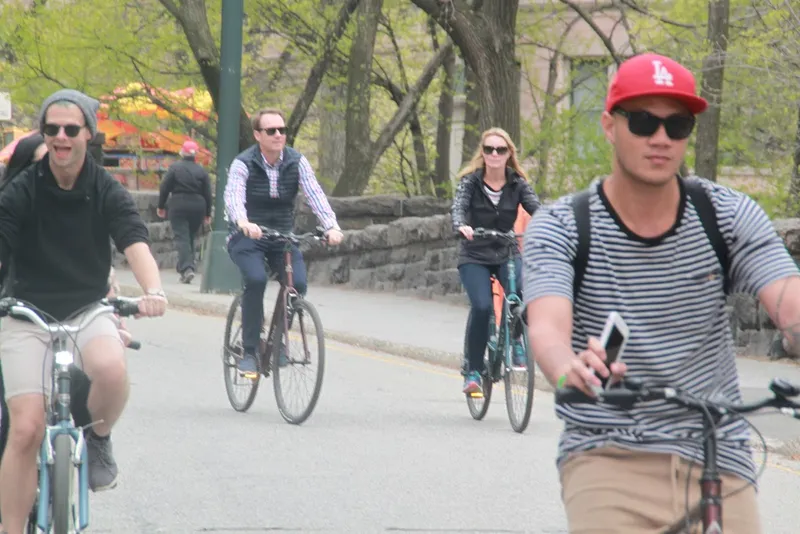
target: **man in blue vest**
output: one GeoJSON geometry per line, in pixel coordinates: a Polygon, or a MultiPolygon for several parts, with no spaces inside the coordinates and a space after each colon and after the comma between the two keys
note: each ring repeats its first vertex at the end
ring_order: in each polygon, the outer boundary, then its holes
{"type": "MultiPolygon", "coordinates": [[[[246,377],[257,378],[258,368],[256,356],[263,319],[263,298],[268,276],[264,261],[267,257],[270,270],[282,272],[283,266],[282,244],[262,240],[260,225],[285,233],[293,230],[296,197],[301,188],[308,204],[324,228],[329,245],[338,245],[343,237],[335,215],[306,157],[286,144],[285,116],[278,109],[264,109],[253,115],[251,122],[257,143],[238,155],[231,164],[225,192],[225,206],[231,232],[228,243],[229,255],[240,270],[244,281],[244,291],[242,301],[242,331],[244,355],[237,368],[246,377]]],[[[294,286],[303,296],[307,289],[306,269],[300,250],[292,246],[292,265],[294,286]]]]}

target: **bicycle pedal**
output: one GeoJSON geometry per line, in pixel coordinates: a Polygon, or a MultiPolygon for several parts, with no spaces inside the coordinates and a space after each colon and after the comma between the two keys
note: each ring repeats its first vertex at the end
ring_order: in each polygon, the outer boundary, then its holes
{"type": "Polygon", "coordinates": [[[475,391],[477,392],[472,392],[469,394],[471,398],[478,399],[484,398],[484,395],[482,391],[475,391]]]}
{"type": "Polygon", "coordinates": [[[257,380],[259,375],[258,372],[239,372],[239,376],[246,379],[257,380]]]}

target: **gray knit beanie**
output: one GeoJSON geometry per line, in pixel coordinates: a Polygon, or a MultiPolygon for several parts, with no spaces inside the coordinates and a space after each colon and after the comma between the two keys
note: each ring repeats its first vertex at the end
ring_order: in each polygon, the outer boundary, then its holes
{"type": "Polygon", "coordinates": [[[97,118],[96,114],[100,105],[99,101],[84,94],[76,90],[68,89],[61,89],[49,96],[43,103],[40,111],[39,122],[39,128],[41,133],[43,133],[46,113],[49,107],[54,103],[60,101],[64,101],[72,103],[79,107],[85,118],[85,123],[93,138],[97,131],[97,118]]]}

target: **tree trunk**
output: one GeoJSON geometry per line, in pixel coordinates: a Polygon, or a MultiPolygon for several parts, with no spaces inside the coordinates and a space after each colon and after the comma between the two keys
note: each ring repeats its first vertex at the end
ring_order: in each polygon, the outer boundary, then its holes
{"type": "Polygon", "coordinates": [[[794,146],[792,171],[788,203],[788,214],[791,218],[800,216],[800,102],[797,107],[798,111],[794,146]]]}
{"type": "Polygon", "coordinates": [[[549,168],[549,158],[552,139],[552,126],[556,112],[556,106],[555,91],[557,82],[558,68],[558,63],[562,54],[558,51],[554,51],[549,61],[547,82],[540,129],[545,134],[542,138],[538,148],[538,163],[536,175],[536,185],[541,193],[547,190],[547,180],[549,168]]]}
{"type": "Polygon", "coordinates": [[[463,168],[472,158],[480,139],[480,118],[481,114],[480,101],[480,91],[474,71],[467,65],[465,65],[465,112],[463,124],[464,132],[462,142],[462,157],[460,167],[463,168]]]}
{"type": "Polygon", "coordinates": [[[516,18],[519,0],[476,2],[473,10],[466,9],[463,5],[452,0],[411,0],[421,9],[436,20],[450,36],[461,51],[466,62],[474,72],[480,73],[478,79],[479,100],[481,108],[480,128],[484,129],[494,126],[504,128],[516,144],[520,145],[520,122],[519,118],[520,100],[520,67],[515,54],[516,18]]]}
{"type": "Polygon", "coordinates": [[[356,32],[352,42],[348,70],[346,126],[346,151],[344,172],[333,191],[334,196],[347,196],[360,194],[368,182],[370,169],[366,168],[370,159],[372,146],[370,134],[370,86],[375,38],[383,0],[362,0],[357,10],[356,23],[356,32]]]}
{"type": "Polygon", "coordinates": [[[724,71],[728,41],[729,15],[729,0],[709,0],[708,9],[708,37],[711,47],[709,55],[704,59],[702,69],[703,75],[700,95],[709,101],[709,109],[698,116],[698,121],[695,151],[696,155],[696,174],[716,182],[718,159],[718,145],[724,71]]]}
{"type": "Polygon", "coordinates": [[[344,169],[346,149],[346,139],[344,133],[346,129],[346,119],[345,112],[347,97],[347,87],[343,80],[328,78],[321,88],[319,103],[320,115],[320,126],[318,140],[319,159],[317,173],[320,181],[326,193],[332,191],[344,169]]]}
{"type": "Polygon", "coordinates": [[[437,198],[448,198],[451,189],[450,180],[450,155],[452,124],[454,100],[455,53],[451,51],[444,59],[443,66],[444,78],[438,104],[438,117],[436,141],[436,148],[437,152],[435,166],[435,172],[432,178],[433,192],[437,198]]]}

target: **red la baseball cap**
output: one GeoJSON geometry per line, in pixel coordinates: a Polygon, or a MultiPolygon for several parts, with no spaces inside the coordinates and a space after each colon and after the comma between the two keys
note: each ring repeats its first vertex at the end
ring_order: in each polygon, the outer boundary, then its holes
{"type": "Polygon", "coordinates": [[[188,140],[183,143],[181,150],[185,153],[188,154],[195,154],[199,147],[197,143],[190,140],[188,140]]]}
{"type": "Polygon", "coordinates": [[[669,97],[679,101],[693,114],[702,113],[708,106],[707,101],[696,94],[696,86],[695,79],[691,72],[679,63],[667,57],[650,53],[635,56],[623,62],[619,67],[610,84],[604,109],[609,112],[621,102],[630,99],[643,96],[660,96],[669,97]]]}

